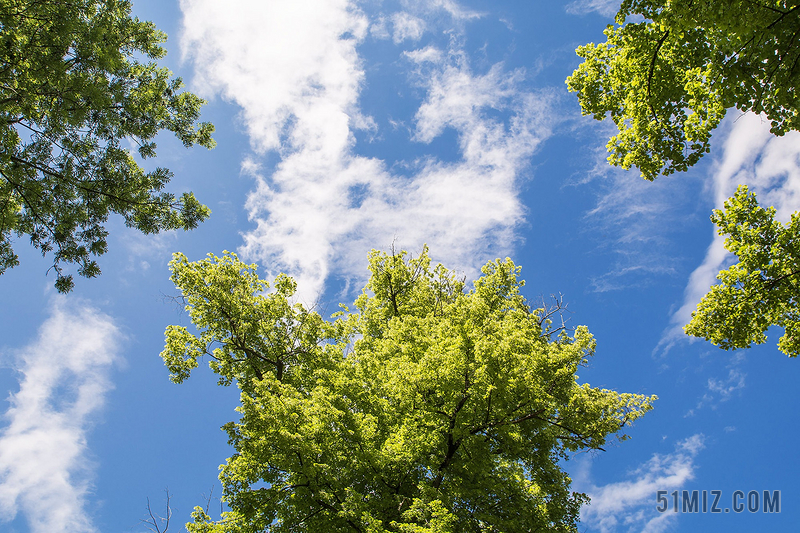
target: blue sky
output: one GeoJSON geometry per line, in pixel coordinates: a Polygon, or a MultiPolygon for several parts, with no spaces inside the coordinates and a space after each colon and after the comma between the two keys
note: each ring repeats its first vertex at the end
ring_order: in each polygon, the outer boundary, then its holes
{"type": "Polygon", "coordinates": [[[487,259],[509,256],[522,267],[529,299],[562,293],[573,325],[586,324],[598,340],[597,354],[579,377],[595,386],[660,396],[655,409],[627,431],[631,438],[602,452],[578,454],[565,464],[578,489],[594,498],[582,513],[581,532],[789,530],[797,522],[798,468],[796,458],[799,364],[777,351],[775,331],[766,345],[731,353],[685,337],[680,329],[720,268],[730,262],[707,217],[744,182],[785,221],[800,205],[800,135],[773,138],[762,119],[732,111],[715,134],[711,154],[689,172],[647,183],[636,174],[606,167],[604,150],[610,127],[581,116],[576,97],[566,92],[564,80],[579,63],[577,45],[600,39],[616,8],[615,1],[466,1],[294,0],[290,2],[191,0],[136,0],[133,13],[169,33],[167,64],[209,102],[202,117],[216,124],[217,149],[184,149],[175,139],[160,137],[156,164],[173,170],[172,191],[192,190],[214,213],[198,230],[144,237],[112,219],[109,253],[101,258],[102,277],[78,282],[67,297],[56,295],[48,262],[22,240],[16,245],[21,265],[0,277],[4,305],[0,310],[0,388],[5,391],[0,422],[0,530],[12,532],[141,532],[148,497],[158,513],[168,487],[174,514],[170,531],[179,531],[196,504],[219,510],[217,468],[231,452],[220,426],[236,417],[237,390],[218,387],[210,372],[197,372],[182,386],[171,384],[159,355],[167,324],[188,325],[166,267],[175,250],[195,259],[229,249],[260,265],[262,275],[291,274],[299,281],[302,299],[332,313],[339,301],[351,302],[365,280],[367,251],[395,246],[416,252],[427,242],[434,259],[473,278],[487,259]],[[782,490],[781,515],[656,513],[656,490],[721,490],[725,507],[735,490],[782,490]]]}

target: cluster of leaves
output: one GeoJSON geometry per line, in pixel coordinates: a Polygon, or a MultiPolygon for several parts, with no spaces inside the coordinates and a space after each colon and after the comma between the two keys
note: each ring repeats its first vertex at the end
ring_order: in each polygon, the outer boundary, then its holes
{"type": "Polygon", "coordinates": [[[125,145],[137,145],[139,157],[146,158],[155,156],[155,136],[162,130],[172,131],[186,147],[196,143],[209,148],[213,146],[211,123],[196,123],[203,100],[188,92],[181,92],[182,82],[155,62],[167,52],[160,45],[167,37],[152,24],[131,17],[131,6],[128,0],[0,0],[0,273],[19,263],[11,245],[12,237],[26,235],[43,254],[52,253],[58,291],[65,292],[73,287],[72,275],[62,274],[62,263],[77,263],[79,274],[91,278],[100,272],[92,256],[102,255],[107,249],[105,222],[111,212],[122,214],[127,225],[148,234],[175,228],[193,229],[210,211],[187,192],[177,199],[172,193],[161,192],[172,176],[164,167],[145,173],[125,145]]]}
{"type": "Polygon", "coordinates": [[[779,350],[794,358],[800,353],[800,311],[798,307],[800,295],[800,214],[794,212],[790,222],[785,225],[775,220],[775,209],[758,206],[755,194],[750,193],[746,186],[740,186],[734,196],[726,201],[724,210],[716,210],[711,218],[721,235],[727,235],[725,247],[737,256],[739,262],[718,274],[721,284],[714,285],[702,300],[685,329],[688,334],[704,338],[725,349],[749,348],[753,343],[760,344],[766,341],[765,331],[773,324],[784,328],[785,332],[778,342],[779,350]]]}
{"type": "Polygon", "coordinates": [[[583,494],[570,492],[570,479],[557,463],[570,451],[601,448],[609,437],[649,410],[655,397],[604,390],[577,383],[576,371],[594,351],[595,342],[585,327],[577,327],[573,335],[552,326],[545,310],[532,310],[520,294],[519,268],[510,260],[489,262],[468,293],[462,280],[440,265],[433,267],[425,250],[418,258],[374,252],[369,257],[371,276],[353,311],[346,307],[329,320],[291,301],[296,283],[282,274],[271,285],[258,277],[255,265],[245,265],[232,253],[191,263],[179,253],[171,263],[172,279],[183,294],[197,334],[179,326],[168,326],[162,355],[174,381],[182,382],[206,355],[221,384],[236,383],[241,390],[241,419],[224,427],[236,452],[221,469],[224,497],[230,509],[216,522],[197,507],[190,532],[338,532],[452,533],[466,531],[575,531],[583,494]]]}
{"type": "Polygon", "coordinates": [[[765,114],[771,122],[773,134],[781,135],[800,126],[797,86],[800,81],[800,2],[788,0],[734,0],[723,2],[712,0],[624,0],[616,17],[616,26],[607,26],[605,43],[580,46],[576,52],[585,60],[567,80],[569,90],[577,92],[583,113],[600,120],[610,116],[620,132],[608,141],[609,163],[628,169],[636,166],[644,178],[651,180],[658,176],[686,170],[708,152],[711,133],[731,107],[765,114]]]}

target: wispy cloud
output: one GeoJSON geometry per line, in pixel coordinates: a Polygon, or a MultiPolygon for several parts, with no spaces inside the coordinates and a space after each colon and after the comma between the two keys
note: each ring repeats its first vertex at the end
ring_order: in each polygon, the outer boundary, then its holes
{"type": "MultiPolygon", "coordinates": [[[[600,250],[613,254],[614,258],[611,268],[594,276],[591,280],[594,292],[607,292],[648,285],[658,279],[674,275],[681,261],[680,253],[675,250],[674,234],[682,229],[687,220],[688,191],[697,185],[696,179],[689,175],[661,177],[653,182],[642,179],[636,170],[626,171],[609,165],[606,159],[607,153],[604,146],[598,146],[592,156],[595,165],[589,172],[572,185],[590,184],[598,196],[594,208],[587,212],[585,229],[599,235],[600,250]]],[[[613,125],[603,123],[592,125],[591,131],[596,138],[605,140],[614,133],[613,125]]]]}
{"type": "Polygon", "coordinates": [[[448,14],[454,22],[459,23],[480,18],[485,15],[483,13],[466,7],[454,0],[402,0],[408,10],[430,15],[434,14],[440,10],[448,14]]]}
{"type": "Polygon", "coordinates": [[[704,447],[704,435],[696,434],[678,443],[674,452],[666,455],[654,454],[651,459],[629,473],[626,480],[598,486],[591,482],[590,464],[588,458],[575,477],[574,489],[585,492],[590,496],[592,502],[581,509],[581,521],[594,530],[606,533],[622,531],[656,533],[664,531],[674,523],[676,513],[658,513],[656,509],[656,493],[660,490],[674,490],[680,488],[694,477],[695,458],[704,447]]]}
{"type": "MultiPolygon", "coordinates": [[[[471,273],[487,259],[509,252],[524,211],[518,197],[519,176],[541,140],[549,135],[549,96],[524,90],[523,71],[506,72],[499,64],[482,74],[472,72],[469,60],[454,37],[447,49],[431,45],[406,53],[398,47],[398,61],[407,64],[411,82],[426,95],[414,118],[415,130],[407,142],[428,144],[448,128],[457,132],[459,160],[442,161],[433,154],[389,168],[383,160],[359,156],[354,136],[357,129],[376,129],[376,122],[359,111],[358,102],[365,75],[356,47],[367,35],[367,17],[348,2],[310,1],[291,8],[241,1],[221,7],[217,2],[194,0],[182,2],[185,18],[184,47],[192,50],[200,83],[238,103],[257,153],[242,165],[254,177],[257,185],[245,205],[256,228],[244,235],[243,255],[261,261],[270,271],[286,271],[297,277],[304,298],[315,298],[328,278],[362,279],[367,252],[371,248],[386,248],[395,242],[398,247],[417,250],[427,241],[436,259],[471,273]],[[272,173],[263,171],[258,152],[276,149],[282,158],[272,173]]],[[[416,39],[423,34],[411,7],[409,13],[392,16],[395,32],[404,23],[397,40],[416,39]]],[[[424,10],[437,9],[456,25],[475,15],[452,2],[425,3],[424,10]]]]}
{"type": "Polygon", "coordinates": [[[402,10],[387,16],[382,14],[377,15],[370,23],[369,30],[373,37],[381,39],[391,38],[396,45],[408,40],[414,42],[418,41],[426,30],[431,30],[433,26],[438,26],[445,17],[450,26],[445,31],[462,28],[465,23],[483,17],[483,13],[466,8],[453,0],[401,0],[402,10]]]}
{"type": "Polygon", "coordinates": [[[566,11],[571,14],[576,14],[580,15],[592,12],[597,12],[606,17],[613,17],[619,9],[621,2],[620,0],[576,0],[567,5],[566,11]]]}
{"type": "MultiPolygon", "coordinates": [[[[722,156],[716,162],[713,168],[712,191],[715,209],[722,209],[726,199],[732,196],[739,184],[746,184],[757,196],[760,204],[764,206],[775,206],[778,220],[786,221],[800,206],[800,133],[792,132],[782,137],[773,136],[769,131],[769,122],[763,117],[749,113],[744,115],[731,113],[718,134],[727,135],[723,144],[722,156]]],[[[703,261],[692,273],[685,289],[683,303],[671,316],[670,323],[653,353],[666,353],[679,341],[688,339],[682,329],[691,319],[691,315],[702,298],[716,281],[716,276],[720,270],[728,267],[736,259],[724,249],[724,237],[717,235],[716,229],[703,261]]]]}
{"type": "Polygon", "coordinates": [[[746,361],[745,353],[740,351],[735,354],[727,365],[727,374],[723,377],[712,377],[708,378],[706,386],[707,390],[700,399],[695,407],[689,410],[685,415],[685,417],[693,416],[697,411],[706,406],[716,409],[719,403],[725,402],[731,399],[733,395],[745,387],[747,375],[742,368],[746,361]]]}
{"type": "Polygon", "coordinates": [[[171,259],[172,249],[178,237],[177,231],[173,230],[153,235],[146,235],[120,224],[116,234],[128,253],[127,264],[124,270],[124,275],[120,277],[120,282],[126,284],[133,283],[135,278],[131,278],[130,274],[134,272],[147,272],[153,263],[163,266],[171,259]]]}
{"type": "Polygon", "coordinates": [[[104,406],[106,392],[112,387],[107,374],[116,359],[117,343],[121,335],[109,317],[89,307],[68,303],[64,298],[57,298],[54,302],[51,315],[40,328],[38,339],[16,353],[14,365],[20,376],[20,390],[9,397],[10,406],[2,418],[8,423],[0,431],[0,521],[13,519],[20,510],[25,515],[34,533],[59,531],[77,533],[96,531],[84,503],[90,488],[91,465],[87,457],[87,433],[94,415],[104,406]]]}
{"type": "Polygon", "coordinates": [[[392,37],[394,42],[397,44],[406,40],[417,41],[421,38],[425,28],[425,23],[423,19],[406,12],[399,12],[392,15],[391,19],[393,24],[393,32],[392,37]]]}
{"type": "Polygon", "coordinates": [[[727,377],[721,378],[709,378],[707,385],[710,392],[718,394],[721,401],[726,401],[730,399],[733,393],[744,388],[746,375],[741,369],[738,364],[729,365],[727,377]]]}

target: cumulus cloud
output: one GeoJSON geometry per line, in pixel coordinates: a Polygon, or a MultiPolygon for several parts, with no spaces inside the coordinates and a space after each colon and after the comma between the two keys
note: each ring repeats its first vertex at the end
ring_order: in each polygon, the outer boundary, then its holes
{"type": "Polygon", "coordinates": [[[239,105],[253,146],[257,151],[278,150],[287,155],[303,147],[313,147],[321,156],[335,153],[350,142],[349,126],[352,120],[356,125],[364,125],[356,107],[358,92],[364,76],[355,47],[364,38],[368,24],[366,18],[348,0],[298,0],[291,2],[265,2],[257,0],[238,0],[222,3],[215,0],[182,0],[183,30],[181,42],[185,55],[194,61],[197,89],[208,96],[219,94],[239,105]]]}
{"type": "MultiPolygon", "coordinates": [[[[254,177],[256,185],[245,206],[256,228],[246,233],[240,251],[249,258],[259,260],[272,272],[285,271],[297,277],[303,299],[313,299],[333,275],[346,281],[364,278],[367,250],[395,246],[416,251],[427,241],[436,259],[472,274],[483,261],[507,253],[515,238],[515,229],[524,215],[518,196],[519,176],[539,143],[550,134],[548,121],[549,97],[522,89],[523,71],[506,72],[499,64],[482,74],[473,72],[455,38],[447,50],[431,45],[406,54],[398,48],[398,60],[408,64],[410,80],[425,96],[414,118],[415,129],[409,142],[428,144],[449,128],[457,133],[459,156],[457,161],[443,161],[431,154],[389,169],[383,160],[358,155],[354,132],[359,128],[376,128],[374,119],[363,116],[357,106],[365,75],[357,49],[369,25],[364,14],[347,2],[309,1],[282,7],[241,1],[226,5],[204,0],[183,1],[185,17],[184,48],[192,50],[200,84],[238,103],[257,152],[243,163],[243,170],[254,177]],[[282,158],[273,170],[264,172],[259,157],[264,150],[276,150],[282,158]],[[291,36],[281,29],[292,26],[291,36]]],[[[460,8],[454,2],[442,1],[424,6],[448,16],[455,23],[476,15],[460,8]]],[[[409,14],[392,18],[396,32],[402,25],[402,39],[415,39],[422,35],[420,24],[409,14]]]]}
{"type": "Polygon", "coordinates": [[[575,477],[574,489],[587,493],[591,499],[590,503],[581,509],[581,522],[602,533],[623,531],[657,533],[667,530],[674,522],[677,515],[671,512],[665,513],[658,513],[655,508],[656,491],[663,490],[671,491],[682,488],[686,482],[694,478],[695,458],[704,447],[704,435],[696,434],[678,443],[674,452],[666,455],[656,454],[629,474],[626,480],[598,486],[591,481],[589,460],[583,464],[583,469],[575,477]]]}
{"type": "MultiPolygon", "coordinates": [[[[722,209],[726,199],[732,196],[739,184],[745,184],[756,194],[761,205],[775,207],[777,220],[787,221],[792,213],[800,209],[800,132],[791,132],[782,137],[773,136],[769,131],[769,122],[763,117],[750,113],[727,118],[723,128],[728,130],[721,157],[714,165],[712,185],[715,209],[722,209]]],[[[670,323],[654,352],[666,353],[678,342],[688,338],[683,331],[683,326],[691,320],[691,313],[716,280],[716,274],[727,267],[736,259],[724,249],[724,237],[716,234],[716,229],[703,261],[692,273],[685,289],[682,305],[671,315],[670,323]]]]}
{"type": "Polygon", "coordinates": [[[96,531],[85,508],[85,500],[90,488],[91,465],[88,459],[87,436],[93,417],[104,405],[106,392],[112,387],[107,374],[116,359],[117,343],[121,335],[108,316],[86,306],[68,304],[60,297],[55,301],[51,315],[40,328],[38,339],[16,353],[15,367],[20,375],[19,391],[9,396],[10,407],[3,416],[6,425],[0,432],[0,521],[13,519],[21,510],[34,533],[59,531],[79,533],[96,531]]]}

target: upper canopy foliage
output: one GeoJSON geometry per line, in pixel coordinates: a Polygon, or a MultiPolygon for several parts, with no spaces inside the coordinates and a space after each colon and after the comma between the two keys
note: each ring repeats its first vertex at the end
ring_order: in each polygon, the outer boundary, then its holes
{"type": "Polygon", "coordinates": [[[716,210],[712,217],[721,235],[727,235],[725,247],[737,256],[739,262],[718,274],[720,284],[714,285],[702,300],[685,329],[688,334],[704,338],[725,349],[749,348],[753,343],[760,344],[766,341],[765,331],[773,324],[782,327],[785,332],[778,343],[779,349],[793,358],[800,354],[800,312],[798,305],[800,290],[800,215],[794,212],[789,223],[785,225],[775,220],[775,209],[758,206],[756,196],[740,185],[735,196],[726,201],[724,210],[716,210]]]}
{"type": "Polygon", "coordinates": [[[570,479],[557,463],[570,451],[601,448],[608,439],[650,409],[653,398],[578,385],[576,371],[594,352],[595,342],[584,326],[572,334],[552,326],[544,309],[531,310],[520,293],[519,269],[509,260],[488,262],[472,290],[465,292],[463,282],[441,265],[432,268],[426,250],[419,257],[373,252],[370,256],[370,279],[352,311],[346,308],[330,321],[298,304],[290,304],[296,283],[280,274],[271,287],[257,276],[255,265],[245,265],[233,253],[194,262],[177,253],[171,264],[173,281],[182,292],[197,333],[178,326],[167,327],[163,357],[175,382],[184,381],[205,355],[223,384],[237,383],[241,390],[241,420],[224,426],[236,451],[222,468],[224,499],[231,508],[217,523],[197,507],[190,532],[356,532],[449,533],[473,531],[576,531],[579,509],[586,496],[569,490],[570,479]]]}
{"type": "Polygon", "coordinates": [[[800,126],[797,86],[800,79],[800,11],[798,2],[790,0],[624,0],[616,17],[617,26],[607,26],[605,43],[581,45],[576,52],[585,60],[567,80],[569,89],[578,93],[583,112],[599,120],[611,117],[620,131],[608,143],[609,163],[628,169],[635,165],[646,179],[686,170],[708,151],[711,133],[730,107],[766,114],[772,124],[772,133],[781,135],[800,126]]]}
{"type": "Polygon", "coordinates": [[[57,288],[64,293],[73,287],[72,275],[62,275],[62,263],[77,263],[79,274],[90,278],[100,273],[97,263],[89,257],[103,254],[107,249],[105,223],[110,212],[122,214],[127,225],[148,234],[172,228],[193,228],[210,213],[188,192],[179,198],[161,191],[172,176],[164,167],[145,173],[126,147],[134,144],[142,158],[155,156],[156,143],[152,141],[161,130],[172,131],[187,147],[197,143],[212,148],[212,124],[196,124],[203,101],[189,92],[180,92],[183,83],[165,68],[158,67],[155,61],[167,53],[160,45],[167,37],[150,23],[131,18],[131,4],[126,0],[0,0],[0,272],[19,263],[11,245],[12,235],[29,235],[32,243],[44,253],[53,252],[57,288]]]}

